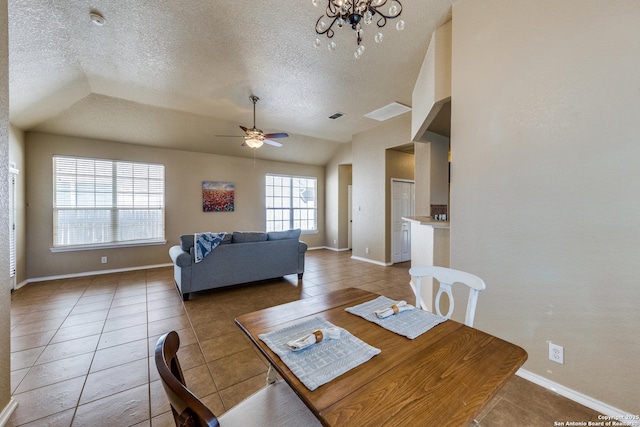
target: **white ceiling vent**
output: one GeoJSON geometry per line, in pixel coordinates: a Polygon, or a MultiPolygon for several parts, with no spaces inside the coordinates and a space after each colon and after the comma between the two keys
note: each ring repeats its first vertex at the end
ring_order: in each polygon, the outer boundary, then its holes
{"type": "Polygon", "coordinates": [[[410,107],[400,104],[396,102],[393,102],[383,107],[373,111],[365,115],[365,117],[379,121],[384,121],[409,111],[411,111],[410,107]]]}

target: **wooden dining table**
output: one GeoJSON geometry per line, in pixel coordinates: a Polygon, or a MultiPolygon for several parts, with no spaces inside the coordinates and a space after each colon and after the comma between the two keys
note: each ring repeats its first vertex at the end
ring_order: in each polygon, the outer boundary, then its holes
{"type": "Polygon", "coordinates": [[[350,288],[304,299],[237,316],[235,321],[300,398],[325,426],[468,426],[527,359],[527,353],[520,347],[484,332],[452,320],[445,321],[412,340],[392,332],[359,316],[348,313],[344,309],[378,298],[378,294],[355,288],[350,288]],[[376,356],[312,391],[311,392],[258,336],[298,323],[314,316],[322,318],[346,330],[368,344],[381,350],[376,356]]]}

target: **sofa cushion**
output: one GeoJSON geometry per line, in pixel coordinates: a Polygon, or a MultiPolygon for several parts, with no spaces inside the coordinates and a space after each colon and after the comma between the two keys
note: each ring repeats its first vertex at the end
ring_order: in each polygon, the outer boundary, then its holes
{"type": "MultiPolygon", "coordinates": [[[[180,236],[180,246],[182,250],[186,252],[190,252],[190,249],[194,247],[194,234],[186,234],[180,236]]],[[[232,239],[232,235],[228,232],[220,244],[226,244],[231,243],[232,239]]]]}
{"type": "Polygon", "coordinates": [[[301,230],[299,229],[293,229],[295,230],[278,231],[272,232],[268,232],[268,240],[274,240],[293,239],[297,239],[299,238],[301,234],[301,230]]]}
{"type": "Polygon", "coordinates": [[[232,243],[242,243],[255,242],[266,241],[268,238],[268,234],[264,232],[249,232],[233,231],[232,243]]]}

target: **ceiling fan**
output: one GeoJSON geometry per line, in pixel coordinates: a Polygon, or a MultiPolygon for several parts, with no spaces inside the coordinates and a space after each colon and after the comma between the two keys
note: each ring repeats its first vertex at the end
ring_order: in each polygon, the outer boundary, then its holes
{"type": "MultiPolygon", "coordinates": [[[[256,128],[255,119],[256,104],[259,99],[256,95],[252,95],[248,98],[253,102],[253,128],[247,128],[243,126],[239,127],[247,134],[243,137],[245,140],[241,146],[247,146],[255,149],[259,148],[264,144],[280,147],[284,144],[272,140],[272,138],[284,138],[290,136],[286,133],[276,133],[266,134],[260,129],[256,128]]],[[[218,135],[225,137],[229,135],[218,135]]]]}

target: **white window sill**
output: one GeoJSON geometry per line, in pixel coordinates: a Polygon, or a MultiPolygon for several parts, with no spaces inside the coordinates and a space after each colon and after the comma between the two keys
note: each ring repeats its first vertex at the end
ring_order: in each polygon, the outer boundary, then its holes
{"type": "Polygon", "coordinates": [[[84,245],[73,246],[57,247],[53,247],[49,250],[54,253],[61,252],[82,251],[87,250],[110,249],[115,248],[134,247],[143,246],[160,245],[164,245],[168,242],[165,240],[156,240],[152,241],[138,241],[122,242],[120,243],[114,242],[102,244],[84,245]]]}

